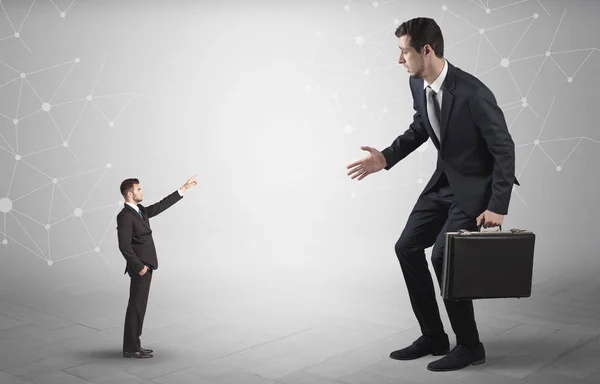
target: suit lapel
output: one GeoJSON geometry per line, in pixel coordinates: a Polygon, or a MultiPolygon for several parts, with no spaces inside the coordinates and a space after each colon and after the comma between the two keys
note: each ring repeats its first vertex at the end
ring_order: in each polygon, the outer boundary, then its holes
{"type": "Polygon", "coordinates": [[[139,208],[142,213],[143,217],[142,218],[144,222],[148,223],[149,221],[148,214],[147,216],[147,211],[145,207],[141,205],[138,205],[139,208]]]}
{"type": "Polygon", "coordinates": [[[442,98],[442,106],[440,128],[441,143],[443,143],[446,128],[454,99],[453,91],[455,87],[456,79],[455,72],[455,68],[448,61],[448,71],[446,77],[442,86],[444,91],[442,98]]]}
{"type": "Polygon", "coordinates": [[[136,220],[139,220],[146,228],[150,229],[147,219],[141,217],[137,211],[133,208],[127,204],[125,204],[126,208],[128,208],[131,212],[136,218],[136,220]]]}

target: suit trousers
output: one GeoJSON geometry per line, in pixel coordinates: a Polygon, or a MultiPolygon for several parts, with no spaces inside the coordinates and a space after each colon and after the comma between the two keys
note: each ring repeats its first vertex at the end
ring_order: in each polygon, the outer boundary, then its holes
{"type": "MultiPolygon", "coordinates": [[[[409,217],[406,226],[395,246],[395,251],[399,261],[407,287],[412,307],[421,329],[422,334],[433,338],[446,337],[438,308],[432,279],[425,256],[425,249],[433,246],[431,257],[432,264],[439,284],[441,284],[445,243],[445,233],[462,229],[477,230],[476,220],[468,216],[457,204],[445,174],[442,175],[435,186],[425,194],[420,196],[409,217]]],[[[443,300],[452,328],[456,336],[457,344],[469,346],[474,345],[480,341],[475,320],[472,300],[465,301],[443,300]]]]}
{"type": "Polygon", "coordinates": [[[124,352],[135,352],[140,350],[141,346],[140,339],[146,310],[150,287],[153,271],[149,266],[147,271],[142,277],[138,273],[134,273],[128,270],[130,277],[130,292],[128,304],[126,312],[124,328],[123,349],[124,352]]]}

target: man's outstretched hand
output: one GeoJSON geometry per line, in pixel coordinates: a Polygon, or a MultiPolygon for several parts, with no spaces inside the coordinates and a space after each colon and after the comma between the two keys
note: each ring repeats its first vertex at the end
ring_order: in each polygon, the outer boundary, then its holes
{"type": "Polygon", "coordinates": [[[358,180],[362,180],[364,178],[368,175],[379,171],[385,168],[387,164],[386,160],[384,156],[381,152],[374,148],[366,146],[361,146],[362,150],[369,152],[367,156],[348,165],[346,168],[351,170],[347,174],[353,179],[358,177],[358,180]]]}
{"type": "Polygon", "coordinates": [[[188,189],[192,187],[197,185],[197,181],[195,179],[197,176],[197,174],[195,174],[190,178],[188,179],[184,185],[180,188],[181,192],[183,192],[188,189]]]}
{"type": "Polygon", "coordinates": [[[476,223],[478,227],[483,223],[484,228],[493,227],[502,225],[503,221],[503,215],[492,212],[493,211],[486,210],[476,218],[476,223]]]}

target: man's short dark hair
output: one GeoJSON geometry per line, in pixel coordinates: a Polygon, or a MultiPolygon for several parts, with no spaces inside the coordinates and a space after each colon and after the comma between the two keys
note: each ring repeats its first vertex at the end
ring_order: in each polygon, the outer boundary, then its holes
{"type": "Polygon", "coordinates": [[[120,191],[123,197],[126,197],[127,193],[133,190],[134,186],[134,184],[139,184],[139,180],[136,178],[130,178],[123,181],[120,186],[120,191]]]}
{"type": "Polygon", "coordinates": [[[425,45],[429,44],[432,48],[438,58],[442,58],[444,53],[444,45],[442,33],[440,28],[434,20],[429,18],[414,18],[404,22],[396,29],[395,34],[398,38],[406,35],[410,37],[410,44],[419,54],[425,45]]]}

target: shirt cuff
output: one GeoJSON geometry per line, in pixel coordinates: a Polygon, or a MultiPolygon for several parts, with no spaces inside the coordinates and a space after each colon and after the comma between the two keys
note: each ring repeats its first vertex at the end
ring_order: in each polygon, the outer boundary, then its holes
{"type": "Polygon", "coordinates": [[[181,189],[177,189],[177,190],[179,194],[179,195],[183,197],[183,191],[182,193],[181,189]]]}

